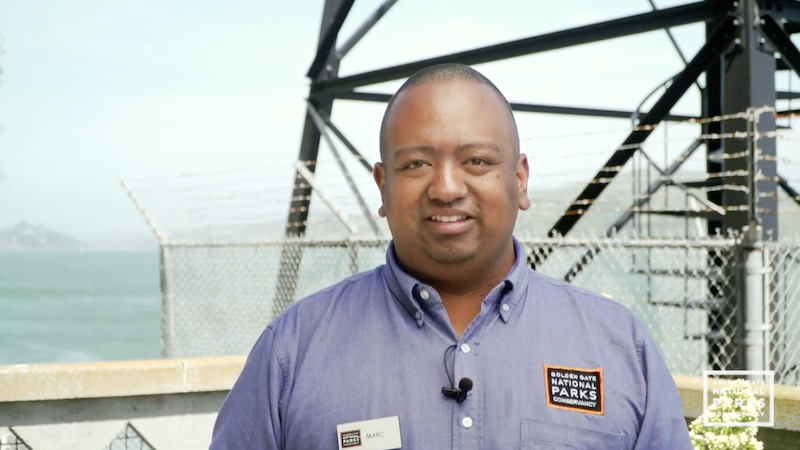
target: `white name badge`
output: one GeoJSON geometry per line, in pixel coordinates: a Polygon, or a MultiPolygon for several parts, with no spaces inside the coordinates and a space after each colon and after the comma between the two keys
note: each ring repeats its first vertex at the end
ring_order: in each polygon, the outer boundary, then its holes
{"type": "Polygon", "coordinates": [[[402,447],[399,423],[399,416],[383,418],[337,425],[337,430],[339,446],[339,450],[346,450],[352,448],[355,450],[392,450],[401,449],[402,447]]]}

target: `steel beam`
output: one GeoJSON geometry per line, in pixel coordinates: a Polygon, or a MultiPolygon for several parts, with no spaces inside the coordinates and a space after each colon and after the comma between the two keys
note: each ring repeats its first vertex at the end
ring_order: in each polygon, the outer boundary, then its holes
{"type": "Polygon", "coordinates": [[[326,1],[326,9],[323,14],[323,21],[320,40],[315,57],[307,73],[307,77],[315,81],[323,71],[332,53],[340,30],[355,0],[337,0],[335,7],[332,11],[328,12],[328,1],[326,1]]]}
{"type": "MultiPolygon", "coordinates": [[[[708,224],[708,233],[742,232],[747,226],[751,231],[758,225],[759,236],[748,235],[750,239],[769,240],[778,238],[777,201],[771,196],[766,197],[759,194],[777,191],[775,158],[763,160],[759,156],[775,156],[775,138],[766,138],[755,142],[752,137],[747,139],[723,139],[719,144],[722,148],[710,148],[707,166],[709,172],[748,172],[748,177],[723,177],[723,184],[747,188],[741,190],[731,189],[714,193],[708,198],[728,210],[725,215],[711,214],[708,224]],[[744,155],[746,157],[716,158],[723,155],[744,155]],[[762,180],[755,179],[760,171],[767,177],[762,180]]],[[[762,12],[757,0],[737,0],[735,14],[743,24],[735,50],[723,60],[720,71],[711,78],[718,85],[708,93],[715,96],[711,105],[716,109],[708,114],[736,114],[765,106],[774,107],[776,99],[775,80],[776,61],[772,50],[765,47],[758,28],[765,28],[759,16],[762,12]]],[[[727,298],[732,307],[716,313],[710,312],[707,320],[708,368],[715,370],[748,369],[743,339],[749,300],[742,289],[727,285],[709,285],[709,298],[727,298]]],[[[740,263],[740,253],[733,251],[722,253],[711,251],[708,257],[709,266],[716,267],[729,278],[734,279],[742,275],[734,267],[740,263]]],[[[752,120],[742,118],[722,121],[708,126],[708,132],[732,133],[738,131],[755,132],[752,120]]],[[[773,114],[763,114],[757,125],[757,131],[775,131],[776,125],[773,114]]]]}
{"type": "MultiPolygon", "coordinates": [[[[326,0],[324,6],[316,59],[321,58],[324,62],[318,72],[314,74],[309,102],[315,110],[327,116],[332,115],[333,97],[313,96],[314,81],[335,77],[338,72],[338,59],[332,55],[336,39],[335,35],[331,39],[331,32],[338,34],[347,12],[354,0],[326,0]]],[[[282,248],[279,269],[272,306],[273,317],[277,315],[294,300],[298,274],[302,258],[302,246],[288,244],[282,248]]],[[[300,172],[296,171],[285,232],[286,237],[299,237],[305,234],[307,218],[310,210],[312,189],[300,172]]],[[[315,171],[321,135],[308,109],[305,113],[305,119],[299,154],[297,160],[305,166],[312,175],[315,171]]]]}
{"type": "MultiPolygon", "coordinates": [[[[549,105],[518,103],[510,103],[512,110],[522,112],[540,113],[562,115],[572,115],[598,117],[613,118],[630,119],[635,113],[631,111],[614,110],[590,108],[569,107],[549,105]]],[[[698,118],[696,117],[670,114],[665,116],[664,120],[675,121],[686,121],[698,118]]]]}
{"type": "Polygon", "coordinates": [[[800,74],[800,52],[791,40],[789,36],[772,16],[768,15],[762,15],[759,28],[761,33],[771,45],[775,51],[780,52],[781,58],[786,65],[797,74],[800,74]]]}
{"type": "Polygon", "coordinates": [[[361,40],[388,11],[398,0],[386,0],[383,4],[376,9],[358,29],[354,32],[352,36],[345,41],[336,51],[336,57],[340,60],[361,40]]]}
{"type": "Polygon", "coordinates": [[[333,141],[327,132],[325,120],[318,112],[314,110],[313,106],[309,102],[308,109],[315,124],[325,139],[344,177],[347,184],[351,190],[367,222],[376,236],[381,236],[381,231],[370,210],[359,190],[346,165],[340,155],[333,141]]]}
{"type": "MultiPolygon", "coordinates": [[[[627,111],[590,108],[570,107],[550,105],[519,103],[511,102],[510,105],[513,111],[549,114],[585,116],[596,117],[630,119],[635,112],[627,111]]],[[[337,99],[384,103],[387,103],[393,95],[381,93],[361,92],[351,91],[349,92],[339,93],[332,95],[337,99]]],[[[695,117],[669,114],[665,119],[671,121],[684,121],[698,119],[695,117]]]]}
{"type": "Polygon", "coordinates": [[[624,166],[637,150],[637,145],[642,144],[656,127],[649,127],[643,128],[643,126],[654,126],[660,122],[680,99],[701,73],[728,48],[735,38],[740,27],[733,17],[727,17],[720,25],[706,43],[679,75],[647,114],[643,116],[638,128],[634,130],[598,172],[560,219],[554,225],[550,231],[550,235],[567,235],[583,215],[579,210],[586,210],[591,207],[591,202],[598,198],[619,171],[610,169],[624,166]],[[587,206],[581,202],[589,201],[587,206]]]}
{"type": "Polygon", "coordinates": [[[784,24],[784,31],[791,35],[800,32],[800,23],[796,22],[788,22],[784,24]]]}
{"type": "Polygon", "coordinates": [[[329,118],[323,116],[323,119],[328,127],[354,156],[355,156],[358,161],[368,172],[372,173],[373,169],[372,165],[365,158],[336,126],[331,122],[329,118]]]}
{"type": "Polygon", "coordinates": [[[768,14],[777,16],[790,22],[796,23],[800,22],[800,4],[795,0],[770,0],[766,1],[760,1],[756,2],[761,13],[762,14],[768,14]]]}
{"type": "MultiPolygon", "coordinates": [[[[680,48],[669,27],[668,26],[665,30],[668,37],[679,56],[684,64],[685,65],[689,63],[687,59],[680,48]]],[[[651,6],[653,11],[658,11],[659,9],[653,0],[647,0],[651,6]]]]}
{"type": "MultiPolygon", "coordinates": [[[[726,340],[736,331],[726,322],[726,318],[718,311],[710,311],[706,318],[708,331],[705,335],[707,350],[707,364],[709,368],[716,370],[724,369],[728,366],[719,362],[725,362],[726,356],[735,352],[726,340]]],[[[725,58],[721,56],[714,60],[706,72],[706,88],[703,93],[703,111],[705,117],[716,117],[723,113],[724,72],[725,58]]],[[[706,172],[711,174],[724,172],[723,161],[720,157],[723,152],[723,140],[716,139],[707,141],[706,146],[706,172]]],[[[718,283],[708,283],[707,298],[725,298],[730,300],[725,305],[734,304],[733,298],[735,294],[725,291],[725,286],[718,283]]],[[[713,236],[723,229],[723,216],[711,210],[707,216],[706,231],[709,236],[713,236]]],[[[718,250],[709,250],[706,254],[706,263],[709,267],[724,271],[726,261],[718,250]]],[[[717,134],[722,133],[722,122],[713,121],[702,125],[703,134],[717,134]]],[[[723,205],[723,192],[719,190],[712,190],[707,192],[706,196],[709,201],[719,205],[723,205]]],[[[720,178],[709,178],[705,182],[723,184],[724,180],[720,178]]],[[[706,37],[710,36],[714,29],[712,24],[706,24],[706,37]]]]}
{"type": "MultiPolygon", "coordinates": [[[[800,53],[773,17],[758,13],[755,0],[740,0],[738,13],[743,23],[749,25],[742,28],[741,43],[737,52],[726,64],[724,76],[723,114],[741,113],[751,108],[774,107],[776,103],[775,74],[776,63],[772,51],[765,52],[761,37],[765,37],[768,42],[796,72],[800,69],[800,53]]],[[[738,154],[756,151],[753,147],[757,145],[759,154],[743,158],[732,158],[723,160],[724,172],[748,170],[751,177],[731,177],[724,180],[725,184],[748,186],[751,192],[733,191],[724,191],[721,207],[751,206],[747,211],[730,211],[722,221],[722,231],[738,231],[747,226],[752,227],[754,220],[762,226],[762,239],[773,240],[778,238],[778,205],[775,197],[760,195],[766,193],[775,193],[778,188],[777,183],[776,146],[775,137],[761,137],[757,142],[747,139],[724,139],[723,144],[725,154],[738,154]],[[754,181],[755,173],[761,173],[765,179],[754,181]]],[[[742,118],[722,122],[722,132],[751,131],[752,121],[742,118]]],[[[757,120],[758,132],[773,132],[777,129],[773,113],[759,115],[757,120]]]]}
{"type": "MultiPolygon", "coordinates": [[[[706,72],[706,88],[703,93],[702,101],[703,115],[707,117],[715,117],[723,114],[724,58],[719,55],[710,65],[706,72]]],[[[706,172],[711,174],[724,172],[723,161],[720,157],[723,151],[723,140],[715,139],[706,142],[706,172]]],[[[712,213],[709,217],[707,224],[707,234],[713,235],[723,228],[722,216],[712,213]]],[[[718,121],[713,121],[702,125],[702,132],[707,135],[714,135],[722,133],[722,123],[718,121]]],[[[722,191],[708,191],[707,199],[715,204],[723,205],[722,191]]],[[[706,24],[706,36],[710,37],[714,32],[713,24],[706,24]]],[[[720,177],[712,181],[720,185],[724,182],[720,177]]],[[[712,298],[720,297],[722,293],[712,293],[712,298]]],[[[712,182],[710,178],[706,182],[712,182]]]]}
{"type": "Polygon", "coordinates": [[[800,99],[800,92],[795,92],[777,91],[776,94],[776,99],[779,100],[787,100],[800,99]]]}
{"type": "MultiPolygon", "coordinates": [[[[635,215],[637,210],[648,204],[652,196],[662,188],[672,182],[671,178],[704,142],[698,139],[692,142],[670,165],[659,179],[650,184],[645,194],[640,198],[636,199],[628,210],[621,214],[619,218],[606,231],[606,236],[611,237],[621,230],[635,215]]],[[[587,251],[584,255],[566,274],[564,278],[567,282],[571,282],[595,257],[601,250],[599,246],[594,246],[587,251]]]]}
{"type": "Polygon", "coordinates": [[[317,86],[317,92],[329,94],[349,91],[358,87],[405,78],[428,66],[444,63],[458,63],[473,65],[506,59],[590,43],[709,20],[718,16],[729,8],[730,2],[723,0],[714,0],[695,3],[632,16],[494,45],[377,70],[336,79],[320,81],[317,86]]]}
{"type": "Polygon", "coordinates": [[[779,176],[778,185],[783,189],[785,193],[789,195],[794,202],[800,205],[800,193],[796,190],[789,184],[787,180],[779,176]]]}
{"type": "Polygon", "coordinates": [[[327,205],[330,210],[348,230],[351,235],[357,235],[359,231],[357,226],[352,222],[344,211],[336,204],[335,200],[327,195],[318,183],[316,182],[315,175],[308,170],[302,162],[296,161],[294,166],[298,172],[316,192],[320,199],[327,205]]]}
{"type": "MultiPolygon", "coordinates": [[[[716,177],[712,178],[708,178],[704,180],[692,181],[685,181],[680,184],[689,188],[698,188],[715,187],[722,186],[722,178],[716,177]]],[[[668,181],[666,184],[669,185],[677,185],[677,182],[668,181]]]]}

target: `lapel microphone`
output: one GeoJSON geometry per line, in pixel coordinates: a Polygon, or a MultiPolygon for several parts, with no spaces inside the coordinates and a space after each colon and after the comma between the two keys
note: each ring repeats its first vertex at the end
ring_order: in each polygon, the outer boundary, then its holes
{"type": "Polygon", "coordinates": [[[462,378],[459,382],[458,388],[454,388],[454,381],[450,374],[447,362],[447,355],[450,350],[455,348],[457,345],[452,345],[445,350],[444,355],[444,365],[450,387],[443,387],[441,391],[444,396],[453,399],[457,402],[460,403],[466,400],[468,393],[473,387],[473,383],[471,379],[467,378],[462,378]]]}
{"type": "Polygon", "coordinates": [[[459,382],[459,388],[445,387],[442,388],[442,394],[449,398],[453,398],[456,402],[460,403],[466,400],[468,393],[473,387],[473,382],[468,378],[462,378],[459,382]]]}

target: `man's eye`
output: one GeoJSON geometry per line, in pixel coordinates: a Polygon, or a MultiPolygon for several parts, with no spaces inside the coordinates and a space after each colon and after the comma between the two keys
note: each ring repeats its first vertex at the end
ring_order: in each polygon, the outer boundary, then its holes
{"type": "Polygon", "coordinates": [[[415,161],[408,163],[405,167],[405,168],[410,169],[421,168],[424,164],[424,162],[420,161],[415,161]]]}
{"type": "Polygon", "coordinates": [[[485,160],[478,158],[473,158],[469,160],[469,163],[472,165],[482,165],[487,164],[485,160]]]}

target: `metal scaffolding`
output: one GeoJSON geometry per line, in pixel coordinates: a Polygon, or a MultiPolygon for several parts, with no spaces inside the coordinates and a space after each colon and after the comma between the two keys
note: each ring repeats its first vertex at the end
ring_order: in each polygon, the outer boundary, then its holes
{"type": "MultiPolygon", "coordinates": [[[[696,118],[704,136],[725,136],[747,128],[751,138],[698,138],[670,164],[661,169],[650,160],[648,164],[660,174],[606,232],[610,237],[639,215],[675,215],[675,211],[642,210],[656,192],[670,186],[686,187],[670,178],[695,151],[704,145],[707,152],[707,178],[687,183],[693,187],[720,187],[698,201],[709,206],[705,212],[685,211],[686,216],[703,217],[710,235],[719,230],[747,231],[749,246],[757,250],[763,242],[778,239],[778,188],[783,190],[799,203],[797,192],[777,173],[775,137],[776,120],[783,112],[760,114],[753,120],[737,113],[775,107],[776,99],[793,98],[791,93],[776,92],[775,71],[790,70],[800,75],[800,52],[790,40],[791,33],[800,32],[800,3],[793,0],[706,0],[660,10],[649,0],[654,11],[342,77],[337,76],[340,61],[397,1],[387,0],[338,48],[340,30],[355,0],[325,0],[317,51],[307,75],[311,83],[298,162],[305,170],[296,172],[286,227],[286,237],[303,237],[311,203],[311,186],[321,138],[333,132],[368,171],[371,166],[330,120],[335,99],[388,102],[392,94],[358,91],[353,89],[405,78],[427,66],[443,63],[481,64],[665,29],[686,66],[660,86],[664,91],[648,111],[626,111],[555,105],[512,103],[513,110],[521,112],[634,119],[636,125],[550,229],[550,236],[567,236],[619,173],[640,151],[643,144],[659,125],[668,121],[686,121],[694,118],[670,114],[672,109],[693,84],[700,88],[702,97],[701,118],[696,118]],[[668,29],[694,23],[706,23],[706,42],[692,58],[685,57],[668,29]],[[705,73],[705,88],[697,80],[705,73]],[[725,116],[726,120],[706,120],[725,116]]],[[[770,299],[748,297],[765,291],[755,286],[733,300],[728,292],[711,292],[710,298],[733,302],[741,313],[722,322],[716,306],[700,305],[708,311],[709,333],[688,338],[708,341],[710,368],[759,368],[748,355],[758,355],[752,332],[733,340],[730,335],[749,327],[764,327],[763,316],[751,317],[758,307],[747,307],[748,301],[761,306],[770,299]],[[726,347],[739,345],[748,350],[735,352],[726,347]],[[724,359],[721,355],[738,354],[738,358],[724,359]]],[[[296,250],[283,252],[279,277],[282,284],[276,304],[287,304],[294,296],[301,257],[296,250]]],[[[602,249],[589,248],[564,277],[571,282],[602,249]]],[[[553,247],[528,256],[529,265],[535,270],[554,251],[553,247]]],[[[766,261],[760,253],[746,257],[748,269],[766,261]]],[[[754,269],[743,276],[745,284],[755,280],[760,272],[754,269]]],[[[718,254],[710,255],[712,265],[723,266],[718,254]]]]}

